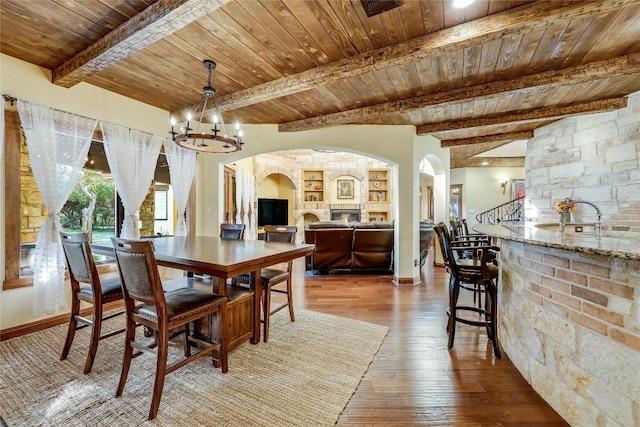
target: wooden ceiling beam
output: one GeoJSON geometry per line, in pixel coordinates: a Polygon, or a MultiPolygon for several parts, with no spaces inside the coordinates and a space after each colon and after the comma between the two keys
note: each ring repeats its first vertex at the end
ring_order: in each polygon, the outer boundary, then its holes
{"type": "Polygon", "coordinates": [[[427,57],[453,51],[542,27],[555,23],[566,21],[576,21],[580,19],[617,10],[621,7],[636,4],[640,4],[640,0],[584,1],[558,7],[556,1],[542,0],[536,2],[468,22],[389,46],[380,48],[334,62],[246,89],[222,96],[218,100],[221,112],[240,108],[322,86],[378,70],[400,65],[427,57]]]}
{"type": "Polygon", "coordinates": [[[230,1],[231,0],[159,0],[116,28],[105,36],[54,69],[52,73],[52,83],[69,88],[91,76],[113,65],[200,18],[230,1]]]}
{"type": "Polygon", "coordinates": [[[452,154],[450,164],[450,169],[473,167],[524,167],[525,159],[524,157],[484,157],[486,158],[478,157],[464,158],[456,156],[452,154]]]}
{"type": "Polygon", "coordinates": [[[624,75],[640,73],[640,52],[608,60],[600,61],[559,70],[548,71],[510,79],[497,81],[401,100],[384,103],[280,124],[279,131],[284,132],[292,132],[350,123],[361,123],[376,117],[387,114],[404,113],[432,106],[443,106],[455,102],[463,102],[475,99],[487,99],[494,95],[517,90],[530,89],[536,87],[565,84],[569,82],[575,83],[607,78],[618,75],[624,75]]]}
{"type": "Polygon", "coordinates": [[[610,111],[625,108],[627,104],[627,97],[620,97],[594,101],[578,103],[567,105],[534,109],[517,112],[504,113],[489,115],[478,118],[460,119],[431,123],[418,126],[416,129],[416,135],[423,135],[440,131],[466,129],[509,123],[511,124],[524,123],[531,123],[546,120],[558,120],[570,116],[610,111]]]}
{"type": "Polygon", "coordinates": [[[492,142],[509,142],[517,140],[529,139],[533,137],[534,132],[531,130],[529,131],[524,131],[493,134],[481,136],[465,138],[455,139],[441,140],[441,147],[445,148],[449,147],[480,144],[492,142]]]}

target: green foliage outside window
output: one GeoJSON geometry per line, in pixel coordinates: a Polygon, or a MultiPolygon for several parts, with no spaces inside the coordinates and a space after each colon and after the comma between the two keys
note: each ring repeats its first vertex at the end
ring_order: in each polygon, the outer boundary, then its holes
{"type": "Polygon", "coordinates": [[[115,188],[113,181],[105,179],[102,173],[85,169],[83,175],[74,189],[60,213],[60,219],[63,229],[71,231],[78,231],[83,230],[83,210],[91,209],[92,199],[95,198],[95,203],[91,212],[85,212],[85,215],[90,215],[91,223],[91,231],[96,230],[103,230],[107,229],[112,230],[115,228],[115,188]]]}

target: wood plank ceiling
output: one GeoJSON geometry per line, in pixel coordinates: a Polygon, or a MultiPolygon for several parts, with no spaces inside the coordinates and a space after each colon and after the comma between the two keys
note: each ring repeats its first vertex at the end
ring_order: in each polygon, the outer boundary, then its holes
{"type": "MultiPolygon", "coordinates": [[[[482,159],[473,156],[514,140],[530,138],[534,129],[567,116],[624,108],[629,93],[640,90],[640,0],[478,0],[463,11],[452,7],[450,0],[404,0],[401,6],[369,18],[359,0],[237,0],[48,0],[44,1],[4,0],[0,3],[0,52],[51,70],[53,83],[68,87],[83,81],[181,115],[199,100],[207,73],[200,63],[209,57],[218,63],[212,77],[226,121],[259,124],[278,124],[282,133],[345,124],[415,125],[417,134],[432,134],[452,150],[452,167],[477,166],[482,159]]],[[[522,158],[487,158],[492,166],[522,166],[522,158]]]]}

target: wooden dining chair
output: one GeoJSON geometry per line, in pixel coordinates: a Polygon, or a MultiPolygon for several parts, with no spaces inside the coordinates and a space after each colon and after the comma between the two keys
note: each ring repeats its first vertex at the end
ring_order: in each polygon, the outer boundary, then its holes
{"type": "Polygon", "coordinates": [[[226,224],[222,223],[224,224],[220,224],[220,232],[219,237],[227,239],[235,239],[242,240],[244,235],[245,228],[245,224],[226,224]]]}
{"type": "MultiPolygon", "coordinates": [[[[295,316],[294,312],[291,274],[293,261],[291,260],[286,263],[286,269],[282,269],[271,267],[261,269],[261,277],[263,289],[263,302],[262,300],[264,330],[263,341],[268,343],[270,322],[270,316],[283,309],[287,306],[291,322],[295,322],[295,316]],[[271,292],[281,293],[287,295],[287,301],[271,309],[271,292]],[[274,287],[277,285],[286,281],[286,286],[284,289],[274,287]]],[[[295,239],[297,231],[297,226],[284,226],[264,225],[265,242],[278,242],[295,243],[295,239]]]]}
{"type": "Polygon", "coordinates": [[[123,300],[123,294],[119,277],[101,279],[97,270],[90,246],[88,234],[84,233],[73,233],[59,232],[64,253],[71,286],[71,299],[72,303],[67,334],[61,355],[59,360],[66,360],[74,339],[76,330],[91,326],[91,335],[88,353],[83,372],[87,374],[91,371],[97,351],[100,340],[124,332],[124,327],[101,334],[102,322],[122,314],[125,310],[118,310],[104,317],[103,310],[105,304],[123,300]],[[80,315],[80,305],[82,301],[92,305],[92,317],[88,318],[80,315]]]}
{"type": "Polygon", "coordinates": [[[122,369],[116,395],[120,397],[124,388],[132,359],[147,351],[157,355],[157,362],[154,387],[151,406],[148,419],[152,421],[157,415],[162,394],[165,376],[192,361],[208,355],[214,356],[213,352],[218,351],[220,357],[213,362],[219,362],[223,373],[228,372],[227,346],[226,297],[208,291],[187,287],[181,287],[165,293],[163,288],[153,250],[153,243],[149,241],[127,240],[113,237],[112,240],[122,284],[126,310],[126,335],[122,369]],[[169,340],[183,332],[185,358],[167,366],[168,346],[169,340]],[[208,335],[192,333],[190,323],[206,318],[208,326],[213,324],[212,314],[218,315],[219,337],[214,338],[210,327],[208,335]],[[136,324],[140,324],[154,331],[155,341],[149,345],[136,340],[136,324]],[[201,350],[192,356],[191,345],[197,346],[201,350]]]}

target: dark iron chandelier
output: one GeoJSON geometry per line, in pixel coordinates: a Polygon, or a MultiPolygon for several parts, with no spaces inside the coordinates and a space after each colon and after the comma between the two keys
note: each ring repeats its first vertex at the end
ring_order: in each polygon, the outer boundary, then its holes
{"type": "Polygon", "coordinates": [[[189,149],[202,152],[217,153],[228,153],[241,150],[243,144],[242,137],[242,132],[237,121],[235,125],[236,134],[230,136],[220,113],[215,97],[216,89],[211,86],[211,71],[216,68],[216,62],[207,59],[203,61],[203,65],[208,71],[208,83],[203,89],[203,95],[199,102],[192,111],[187,114],[186,121],[181,124],[178,132],[174,130],[176,125],[176,121],[174,117],[171,118],[171,129],[170,133],[173,141],[180,146],[189,149]],[[213,127],[208,133],[200,128],[206,126],[203,120],[207,111],[208,103],[213,108],[212,121],[213,127]],[[194,125],[194,117],[198,119],[194,125]],[[190,126],[195,125],[195,130],[190,126]]]}

